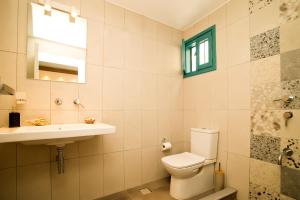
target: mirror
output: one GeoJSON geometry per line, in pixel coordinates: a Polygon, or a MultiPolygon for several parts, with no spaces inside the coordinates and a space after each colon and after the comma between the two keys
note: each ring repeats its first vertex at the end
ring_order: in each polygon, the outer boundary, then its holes
{"type": "Polygon", "coordinates": [[[87,28],[87,20],[77,16],[73,17],[70,13],[58,10],[34,3],[30,3],[28,11],[28,27],[27,50],[27,78],[31,79],[44,80],[59,81],[66,82],[85,83],[86,48],[87,28]]]}

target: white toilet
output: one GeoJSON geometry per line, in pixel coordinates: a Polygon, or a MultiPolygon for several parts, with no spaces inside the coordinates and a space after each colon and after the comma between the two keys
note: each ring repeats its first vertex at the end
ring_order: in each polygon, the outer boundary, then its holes
{"type": "Polygon", "coordinates": [[[210,190],[214,188],[214,164],[216,161],[217,152],[218,136],[218,131],[214,130],[205,129],[201,129],[191,128],[191,153],[187,152],[182,153],[164,157],[162,158],[162,162],[166,169],[171,175],[171,179],[170,194],[173,198],[178,199],[185,199],[193,197],[210,190]]]}

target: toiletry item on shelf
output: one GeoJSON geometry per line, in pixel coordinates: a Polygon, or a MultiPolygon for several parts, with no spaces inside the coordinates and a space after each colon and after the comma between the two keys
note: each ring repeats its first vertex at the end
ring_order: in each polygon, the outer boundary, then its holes
{"type": "Polygon", "coordinates": [[[15,96],[16,100],[16,104],[18,105],[22,105],[26,103],[27,99],[26,97],[26,93],[24,92],[16,92],[15,96]]]}
{"type": "Polygon", "coordinates": [[[38,119],[28,120],[25,122],[27,123],[34,126],[44,126],[49,124],[47,120],[44,118],[36,118],[38,119]]]}
{"type": "Polygon", "coordinates": [[[95,118],[91,117],[86,117],[84,120],[86,124],[94,124],[96,120],[95,118]]]}
{"type": "Polygon", "coordinates": [[[14,111],[15,109],[13,108],[13,111],[9,113],[9,128],[20,127],[20,113],[15,111],[14,111]]]}
{"type": "Polygon", "coordinates": [[[221,171],[221,163],[219,163],[218,170],[215,171],[215,190],[216,192],[221,190],[224,189],[224,173],[222,169],[221,171]]]}

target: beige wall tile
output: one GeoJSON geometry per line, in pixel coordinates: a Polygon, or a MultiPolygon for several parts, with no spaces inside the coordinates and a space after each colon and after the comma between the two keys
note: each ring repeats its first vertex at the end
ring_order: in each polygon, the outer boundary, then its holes
{"type": "MultiPolygon", "coordinates": [[[[100,110],[102,106],[102,73],[103,69],[99,67],[95,66],[88,65],[86,69],[86,77],[87,82],[84,84],[80,84],[79,87],[79,98],[84,107],[84,109],[93,110],[100,110]]],[[[79,108],[81,108],[80,105],[79,108]]]]}
{"type": "Polygon", "coordinates": [[[115,153],[105,154],[104,157],[104,183],[104,195],[108,195],[114,193],[124,190],[124,161],[123,152],[117,152],[119,153],[115,153]]]}
{"type": "Polygon", "coordinates": [[[249,16],[249,1],[247,0],[231,0],[233,1],[229,1],[229,2],[227,5],[227,25],[230,25],[236,22],[241,19],[246,17],[249,16]]]}
{"type": "Polygon", "coordinates": [[[225,27],[226,26],[226,22],[227,18],[226,20],[227,9],[227,5],[225,5],[221,7],[214,12],[210,15],[209,16],[209,20],[211,25],[216,25],[217,30],[219,30],[225,27]]]}
{"type": "Polygon", "coordinates": [[[229,111],[228,116],[228,150],[229,152],[241,155],[248,157],[250,156],[250,112],[248,111],[229,111]]]}
{"type": "Polygon", "coordinates": [[[0,120],[0,127],[8,127],[9,123],[9,117],[8,117],[10,112],[12,111],[10,110],[0,110],[0,117],[1,115],[0,120]]]}
{"type": "Polygon", "coordinates": [[[126,189],[135,187],[141,185],[142,167],[142,157],[141,150],[132,150],[128,151],[125,151],[124,154],[124,164],[125,168],[124,172],[125,178],[125,187],[126,189]]]}
{"type": "Polygon", "coordinates": [[[104,26],[103,22],[100,22],[92,20],[88,20],[87,29],[87,43],[86,62],[89,64],[95,65],[102,66],[103,64],[104,46],[103,48],[104,42],[104,26]]]}
{"type": "Polygon", "coordinates": [[[20,167],[18,167],[17,172],[17,199],[24,200],[41,200],[39,199],[51,200],[51,188],[50,167],[50,163],[47,163],[43,164],[35,165],[31,165],[20,167]]]}
{"type": "Polygon", "coordinates": [[[77,159],[72,159],[70,160],[65,160],[65,170],[64,174],[58,174],[57,169],[57,163],[55,162],[51,163],[51,169],[52,197],[53,199],[62,200],[70,199],[75,200],[79,200],[79,190],[80,192],[79,183],[79,160],[77,159]]]}
{"type": "Polygon", "coordinates": [[[184,138],[186,142],[190,142],[190,138],[191,128],[197,128],[197,112],[192,110],[184,110],[184,117],[183,115],[184,121],[184,137],[186,138],[184,138]]]}
{"type": "Polygon", "coordinates": [[[127,150],[141,148],[141,125],[142,127],[141,118],[141,112],[139,111],[124,111],[124,150],[127,150]]]}
{"type": "Polygon", "coordinates": [[[51,124],[58,124],[73,123],[77,123],[78,121],[78,111],[76,110],[66,110],[60,111],[56,110],[52,110],[51,113],[51,124]]]}
{"type": "Polygon", "coordinates": [[[169,141],[171,141],[171,133],[172,129],[171,128],[172,124],[171,117],[171,111],[167,110],[158,110],[158,143],[160,144],[163,138],[165,138],[169,141]]]}
{"type": "Polygon", "coordinates": [[[212,109],[219,110],[224,110],[228,108],[228,76],[227,71],[218,71],[212,74],[212,85],[211,83],[212,92],[211,101],[212,105],[212,109]]]}
{"type": "Polygon", "coordinates": [[[19,0],[18,3],[18,21],[17,42],[18,52],[26,54],[27,50],[27,19],[28,1],[26,0],[19,0]]]}
{"type": "Polygon", "coordinates": [[[12,167],[16,167],[16,144],[14,143],[2,143],[4,144],[0,144],[0,161],[1,159],[0,165],[0,169],[3,169],[12,167]]]}
{"type": "MultiPolygon", "coordinates": [[[[249,29],[249,17],[246,17],[227,27],[227,40],[228,60],[228,65],[229,67],[234,65],[239,64],[246,62],[250,60],[250,48],[249,29]]],[[[237,0],[235,1],[239,1],[241,0],[237,0]]],[[[246,0],[242,0],[240,1],[244,1],[246,0]]]]}
{"type": "Polygon", "coordinates": [[[125,22],[125,9],[123,9],[123,8],[107,2],[106,0],[105,5],[105,23],[108,24],[115,26],[117,26],[121,28],[124,26],[125,22]]]}
{"type": "Polygon", "coordinates": [[[22,92],[26,92],[27,100],[26,104],[21,107],[20,109],[31,110],[50,110],[50,104],[51,106],[50,97],[50,83],[49,81],[45,81],[31,80],[27,79],[26,66],[27,66],[26,61],[27,63],[26,58],[27,59],[25,54],[18,54],[17,59],[17,90],[22,92]]]}
{"type": "Polygon", "coordinates": [[[103,157],[102,155],[100,156],[84,157],[79,159],[80,174],[79,179],[80,177],[80,199],[82,200],[86,200],[95,199],[101,197],[103,194],[103,157]]]}
{"type": "Polygon", "coordinates": [[[279,10],[280,5],[279,4],[279,0],[275,0],[274,2],[262,9],[250,15],[250,36],[258,35],[259,34],[279,26],[279,14],[280,8],[279,10]]]}
{"type": "Polygon", "coordinates": [[[153,110],[144,110],[146,111],[142,111],[142,146],[143,148],[153,146],[159,145],[158,140],[158,118],[157,111],[153,110]]]}
{"type": "Polygon", "coordinates": [[[198,76],[193,76],[195,77],[192,77],[184,79],[184,84],[183,82],[184,89],[183,87],[184,95],[184,109],[187,110],[195,110],[196,108],[196,104],[193,102],[195,101],[197,97],[197,93],[195,91],[195,87],[197,87],[197,80],[198,76]]]}
{"type": "Polygon", "coordinates": [[[120,68],[124,67],[125,43],[125,41],[126,35],[124,29],[119,28],[115,26],[107,25],[105,25],[104,36],[104,66],[109,67],[116,67],[120,68]]]}
{"type": "Polygon", "coordinates": [[[249,158],[242,156],[241,156],[234,154],[229,153],[228,155],[227,172],[227,185],[234,188],[238,190],[237,197],[239,199],[248,199],[249,191],[249,158]]]}
{"type": "Polygon", "coordinates": [[[7,84],[15,89],[16,89],[16,64],[17,54],[8,52],[0,51],[0,58],[2,67],[0,69],[0,73],[1,81],[6,84],[7,84]]]}
{"type": "Polygon", "coordinates": [[[16,189],[16,184],[17,186],[16,179],[17,175],[16,174],[16,168],[7,168],[9,169],[0,170],[0,199],[7,200],[14,200],[17,198],[16,189]]]}
{"type": "Polygon", "coordinates": [[[170,125],[171,137],[171,141],[172,143],[176,143],[183,142],[184,140],[183,122],[183,111],[181,110],[177,110],[179,111],[171,111],[170,116],[171,120],[170,125]]]}
{"type": "Polygon", "coordinates": [[[210,110],[212,107],[212,100],[211,102],[212,92],[213,92],[211,87],[207,87],[207,85],[212,85],[213,83],[213,78],[212,74],[214,73],[208,73],[200,76],[197,76],[196,85],[196,87],[193,92],[195,93],[195,90],[200,92],[196,92],[196,102],[197,100],[196,106],[196,110],[210,110]]]}
{"type": "Polygon", "coordinates": [[[17,52],[17,30],[18,10],[18,0],[2,0],[0,4],[0,9],[1,7],[0,14],[0,25],[2,29],[1,33],[0,34],[0,50],[10,51],[13,52],[17,52]]]}
{"type": "Polygon", "coordinates": [[[300,42],[298,38],[300,30],[300,19],[298,19],[291,22],[284,24],[283,23],[280,27],[280,51],[281,53],[293,50],[300,48],[300,42]]]}
{"type": "Polygon", "coordinates": [[[50,160],[50,149],[48,146],[42,145],[26,145],[18,144],[17,147],[17,165],[20,166],[31,164],[42,163],[51,161],[50,160]]]}
{"type": "Polygon", "coordinates": [[[128,71],[124,72],[124,93],[127,95],[124,95],[124,109],[128,110],[135,109],[141,109],[141,75],[139,72],[131,71],[128,71]]]}
{"type": "Polygon", "coordinates": [[[170,81],[172,86],[170,88],[170,105],[171,109],[176,110],[182,110],[183,108],[183,103],[184,99],[183,94],[183,82],[181,74],[180,76],[172,77],[170,81]]]}
{"type": "Polygon", "coordinates": [[[116,131],[114,134],[106,135],[103,136],[103,149],[104,153],[109,153],[113,152],[122,151],[123,149],[123,112],[121,111],[103,111],[103,122],[106,123],[113,125],[116,127],[116,131]]]}
{"type": "Polygon", "coordinates": [[[158,22],[155,21],[151,19],[145,17],[143,20],[143,36],[146,38],[150,38],[155,40],[157,37],[158,22]]]}
{"type": "Polygon", "coordinates": [[[51,109],[54,110],[77,110],[78,108],[73,102],[74,99],[78,98],[78,84],[74,83],[67,83],[55,82],[51,82],[51,109]],[[57,105],[56,106],[55,101],[58,97],[59,98],[63,100],[63,101],[62,105],[57,105]]]}
{"type": "Polygon", "coordinates": [[[144,17],[140,15],[135,13],[128,10],[126,10],[125,13],[125,26],[128,31],[132,32],[136,32],[141,34],[143,32],[144,18],[144,17]]]}
{"type": "Polygon", "coordinates": [[[82,16],[87,18],[100,21],[104,21],[104,0],[81,0],[81,12],[82,16]]]}
{"type": "Polygon", "coordinates": [[[81,141],[79,143],[79,156],[86,156],[95,155],[99,154],[103,152],[103,137],[101,136],[95,136],[92,138],[87,140],[81,141]]]}
{"type": "Polygon", "coordinates": [[[164,109],[162,110],[170,109],[171,107],[171,94],[170,90],[171,86],[171,78],[166,76],[158,76],[158,92],[157,96],[158,100],[158,109],[164,109]]]}
{"type": "Polygon", "coordinates": [[[218,151],[227,151],[228,147],[228,111],[226,110],[219,110],[215,111],[212,111],[211,120],[211,127],[214,129],[219,131],[218,146],[218,151]]]}
{"type": "Polygon", "coordinates": [[[158,44],[157,40],[154,39],[149,36],[149,37],[144,36],[143,42],[142,45],[142,67],[143,71],[147,72],[151,72],[155,73],[159,71],[158,62],[158,52],[157,54],[158,48],[158,44]]]}
{"type": "Polygon", "coordinates": [[[126,69],[140,70],[142,67],[142,56],[143,52],[141,50],[143,46],[143,41],[142,34],[140,33],[130,32],[126,32],[125,37],[126,37],[125,41],[125,54],[124,65],[126,69]]]}
{"type": "Polygon", "coordinates": [[[217,28],[216,35],[216,43],[217,61],[217,70],[221,70],[226,69],[226,68],[228,64],[228,59],[227,38],[227,26],[226,28],[220,29],[217,28]]]}
{"type": "Polygon", "coordinates": [[[153,181],[157,178],[158,171],[157,160],[157,148],[155,147],[149,147],[151,148],[146,148],[142,150],[142,183],[147,183],[153,181]]]}
{"type": "Polygon", "coordinates": [[[124,94],[123,87],[124,78],[123,71],[115,69],[104,68],[103,79],[103,109],[105,110],[109,110],[116,109],[118,110],[123,108],[123,98],[124,94]]]}
{"type": "Polygon", "coordinates": [[[143,73],[141,75],[141,103],[142,109],[156,109],[158,104],[157,99],[157,76],[153,74],[143,73]]]}
{"type": "Polygon", "coordinates": [[[238,65],[229,69],[228,72],[228,97],[229,109],[250,109],[250,63],[246,63],[244,64],[238,65]]]}

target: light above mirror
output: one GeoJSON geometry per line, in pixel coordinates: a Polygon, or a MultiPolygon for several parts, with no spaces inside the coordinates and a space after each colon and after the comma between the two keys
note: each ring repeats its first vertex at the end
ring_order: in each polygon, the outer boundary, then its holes
{"type": "Polygon", "coordinates": [[[35,3],[31,3],[29,6],[28,24],[27,55],[27,77],[31,79],[45,80],[69,82],[83,83],[85,82],[86,48],[87,28],[87,24],[86,20],[78,16],[76,9],[72,8],[70,13],[54,9],[50,6],[45,6],[35,3]]]}

